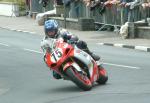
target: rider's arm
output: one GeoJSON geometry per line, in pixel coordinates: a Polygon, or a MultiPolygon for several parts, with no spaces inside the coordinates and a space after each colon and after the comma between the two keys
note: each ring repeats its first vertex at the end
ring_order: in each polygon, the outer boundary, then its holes
{"type": "Polygon", "coordinates": [[[61,37],[63,38],[66,43],[68,40],[74,41],[78,41],[79,40],[77,36],[74,35],[70,32],[65,29],[61,29],[60,32],[61,37]]]}
{"type": "Polygon", "coordinates": [[[41,49],[42,49],[44,53],[49,52],[50,52],[52,48],[51,49],[50,43],[51,45],[50,40],[44,38],[41,42],[41,49]]]}

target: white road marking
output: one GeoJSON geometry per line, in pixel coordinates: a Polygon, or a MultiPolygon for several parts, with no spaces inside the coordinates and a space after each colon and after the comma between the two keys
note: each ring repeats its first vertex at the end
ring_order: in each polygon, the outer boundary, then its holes
{"type": "Polygon", "coordinates": [[[100,45],[104,45],[104,43],[96,43],[100,45]]]}
{"type": "Polygon", "coordinates": [[[114,44],[114,46],[119,47],[123,47],[123,44],[114,44]]]}
{"type": "Polygon", "coordinates": [[[36,34],[36,32],[28,32],[31,34],[36,34]]]}
{"type": "MultiPolygon", "coordinates": [[[[137,69],[137,70],[142,68],[138,67],[130,66],[118,64],[108,63],[104,63],[103,61],[103,64],[114,66],[127,68],[132,69],[137,69]]],[[[42,54],[42,52],[30,49],[24,48],[23,50],[36,53],[42,54]]]]}
{"type": "Polygon", "coordinates": [[[38,51],[25,48],[23,50],[36,53],[42,54],[42,52],[38,51]]]}
{"type": "MultiPolygon", "coordinates": [[[[117,64],[110,63],[102,63],[108,65],[121,67],[133,69],[142,69],[139,67],[130,66],[117,64]]],[[[42,52],[29,49],[24,48],[24,50],[31,52],[38,53],[42,54],[42,52]]]]}
{"type": "Polygon", "coordinates": [[[0,43],[0,45],[7,46],[7,47],[10,46],[4,43],[0,43]]]}
{"type": "Polygon", "coordinates": [[[17,30],[15,31],[21,32],[23,30],[17,30]]]}
{"type": "Polygon", "coordinates": [[[147,51],[147,48],[149,47],[141,46],[135,46],[135,49],[140,50],[147,51]]]}
{"type": "Polygon", "coordinates": [[[102,63],[108,65],[121,67],[133,69],[142,69],[139,67],[130,66],[117,64],[108,63],[102,63]]]}

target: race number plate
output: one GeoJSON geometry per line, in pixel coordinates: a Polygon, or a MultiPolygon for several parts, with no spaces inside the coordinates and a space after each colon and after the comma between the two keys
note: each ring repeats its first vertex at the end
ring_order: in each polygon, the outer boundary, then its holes
{"type": "Polygon", "coordinates": [[[62,56],[63,54],[63,52],[61,48],[57,48],[59,49],[55,49],[53,53],[51,55],[51,61],[54,63],[58,62],[62,56]]]}

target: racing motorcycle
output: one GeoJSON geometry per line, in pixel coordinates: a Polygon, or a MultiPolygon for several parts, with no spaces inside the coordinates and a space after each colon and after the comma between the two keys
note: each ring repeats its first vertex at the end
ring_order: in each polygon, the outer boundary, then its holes
{"type": "Polygon", "coordinates": [[[85,91],[90,90],[96,82],[99,84],[104,84],[107,82],[108,78],[106,71],[103,67],[102,64],[97,64],[102,62],[98,61],[95,61],[89,54],[78,48],[75,44],[76,43],[70,43],[64,42],[64,40],[60,38],[54,41],[53,44],[48,44],[54,46],[53,49],[48,48],[46,51],[44,59],[45,62],[49,68],[57,73],[65,80],[70,80],[75,83],[78,87],[85,91]]]}

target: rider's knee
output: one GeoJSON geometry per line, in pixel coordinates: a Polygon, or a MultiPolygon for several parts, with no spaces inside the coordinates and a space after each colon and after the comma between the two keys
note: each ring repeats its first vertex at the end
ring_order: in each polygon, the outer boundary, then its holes
{"type": "Polygon", "coordinates": [[[81,49],[87,49],[87,43],[85,41],[79,40],[77,43],[77,47],[81,49]]]}

